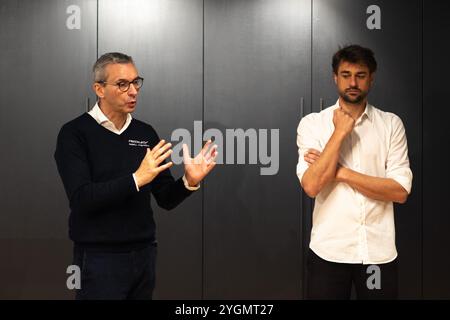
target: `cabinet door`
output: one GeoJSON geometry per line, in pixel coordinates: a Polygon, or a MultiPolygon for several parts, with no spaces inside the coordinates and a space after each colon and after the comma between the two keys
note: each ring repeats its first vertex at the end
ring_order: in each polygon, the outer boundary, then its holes
{"type": "Polygon", "coordinates": [[[422,162],[421,135],[422,131],[421,78],[421,55],[420,24],[421,5],[420,1],[399,0],[395,1],[379,0],[373,1],[363,0],[359,1],[345,0],[314,0],[313,5],[313,72],[312,77],[313,91],[313,108],[316,112],[320,110],[321,100],[324,107],[334,104],[338,97],[332,76],[331,60],[334,53],[342,46],[355,43],[371,48],[374,52],[379,66],[375,76],[375,82],[369,97],[369,102],[382,110],[392,112],[400,116],[405,126],[408,142],[410,162],[414,177],[412,191],[406,204],[395,206],[396,240],[399,257],[399,293],[401,298],[421,298],[422,262],[421,242],[422,234],[421,220],[422,190],[422,162]],[[380,21],[373,20],[379,12],[380,21]],[[377,26],[379,21],[381,29],[369,29],[377,26]]]}
{"type": "Polygon", "coordinates": [[[424,73],[423,102],[424,106],[423,121],[423,287],[424,299],[450,299],[450,258],[449,254],[450,250],[449,228],[450,224],[450,206],[447,199],[449,190],[448,183],[450,176],[450,171],[447,161],[450,138],[448,131],[448,120],[450,116],[449,108],[445,98],[448,91],[448,82],[447,78],[450,71],[450,64],[448,59],[450,52],[450,46],[441,39],[450,33],[450,24],[448,18],[448,12],[450,12],[450,2],[441,0],[437,1],[424,1],[424,32],[423,36],[424,46],[424,58],[423,63],[424,73]]]}
{"type": "MultiPolygon", "coordinates": [[[[193,134],[194,120],[202,120],[202,24],[203,4],[202,0],[142,0],[136,1],[114,0],[99,0],[99,23],[98,27],[99,55],[107,52],[118,51],[132,56],[141,76],[145,78],[136,111],[133,116],[152,125],[158,133],[161,139],[170,140],[172,132],[178,128],[186,128],[193,134]]],[[[154,210],[159,244],[157,267],[157,282],[154,298],[159,299],[201,299],[202,245],[202,188],[169,213],[157,207],[155,200],[152,204],[154,210]]],[[[170,168],[176,179],[184,173],[183,164],[170,168]]]]}
{"type": "Polygon", "coordinates": [[[223,138],[220,154],[225,164],[219,164],[204,186],[204,298],[211,299],[294,299],[302,297],[302,264],[300,200],[301,189],[295,172],[298,155],[296,144],[296,129],[300,119],[302,99],[305,106],[310,103],[310,1],[296,0],[276,0],[232,1],[210,0],[205,2],[205,29],[204,104],[205,134],[210,128],[218,130],[223,138]],[[249,135],[245,140],[245,152],[237,147],[237,140],[226,133],[240,128],[249,135]],[[278,156],[278,161],[273,156],[270,165],[262,165],[260,156],[261,144],[278,156]],[[274,174],[262,175],[262,167],[277,167],[274,174]],[[274,134],[274,129],[279,131],[279,138],[273,143],[269,142],[274,134]]]}
{"type": "Polygon", "coordinates": [[[96,2],[88,0],[61,1],[57,0],[31,1],[1,0],[0,5],[0,40],[2,44],[0,52],[0,81],[2,88],[0,92],[0,146],[2,150],[0,172],[2,178],[0,184],[1,203],[0,226],[0,249],[3,261],[0,265],[0,299],[52,299],[71,298],[74,294],[66,288],[66,270],[72,261],[72,245],[68,238],[68,220],[69,206],[53,157],[58,132],[62,124],[85,112],[91,77],[91,63],[95,58],[96,18],[96,2]]]}

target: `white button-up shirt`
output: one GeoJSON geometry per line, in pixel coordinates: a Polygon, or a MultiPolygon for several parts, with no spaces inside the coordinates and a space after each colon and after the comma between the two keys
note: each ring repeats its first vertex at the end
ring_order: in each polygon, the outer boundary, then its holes
{"type": "MultiPolygon", "coordinates": [[[[331,182],[322,189],[315,199],[310,247],[321,258],[332,262],[347,263],[379,264],[393,261],[397,256],[395,241],[394,211],[392,202],[374,200],[365,196],[345,183],[331,182]]],[[[364,113],[355,123],[355,127],[342,143],[339,156],[339,163],[343,166],[363,174],[383,178],[390,178],[396,181],[410,194],[413,175],[409,166],[407,141],[403,124],[400,118],[392,113],[384,112],[367,103],[364,113]]],[[[333,116],[335,109],[340,107],[338,103],[318,113],[309,114],[301,120],[297,130],[297,142],[299,155],[297,174],[301,182],[303,175],[308,168],[308,164],[303,158],[308,149],[313,148],[322,152],[334,131],[333,116]]]]}

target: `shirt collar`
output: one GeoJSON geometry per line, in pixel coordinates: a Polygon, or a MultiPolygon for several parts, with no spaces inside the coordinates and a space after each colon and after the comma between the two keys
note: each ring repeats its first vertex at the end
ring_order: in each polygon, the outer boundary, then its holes
{"type": "Polygon", "coordinates": [[[102,111],[99,106],[97,101],[94,107],[87,113],[89,114],[95,119],[98,124],[103,125],[108,124],[112,126],[116,129],[115,130],[119,132],[123,132],[128,126],[131,122],[132,118],[131,114],[127,113],[127,118],[125,124],[122,129],[120,131],[115,128],[115,126],[102,111]]]}
{"type": "MultiPolygon", "coordinates": [[[[364,116],[366,116],[372,123],[373,114],[373,110],[371,105],[367,102],[366,105],[365,109],[363,113],[360,118],[362,122],[364,116]]],[[[339,108],[339,98],[336,103],[333,107],[333,110],[339,108]]]]}
{"type": "Polygon", "coordinates": [[[101,124],[105,122],[111,122],[101,110],[97,102],[94,106],[88,113],[96,120],[98,124],[101,124]]]}

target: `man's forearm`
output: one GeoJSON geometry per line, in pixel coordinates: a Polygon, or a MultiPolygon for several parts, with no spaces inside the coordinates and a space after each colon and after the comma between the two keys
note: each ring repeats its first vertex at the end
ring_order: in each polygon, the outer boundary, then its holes
{"type": "Polygon", "coordinates": [[[345,167],[339,167],[336,172],[335,180],[338,182],[342,182],[346,183],[367,197],[375,200],[384,201],[390,201],[399,203],[403,203],[407,200],[408,193],[399,183],[392,179],[388,178],[381,178],[362,174],[345,167]]]}
{"type": "Polygon", "coordinates": [[[304,191],[311,197],[315,197],[329,182],[333,181],[336,173],[336,169],[339,158],[339,152],[343,139],[344,141],[345,136],[335,131],[327,143],[319,159],[309,166],[309,167],[304,174],[301,181],[304,191]]]}

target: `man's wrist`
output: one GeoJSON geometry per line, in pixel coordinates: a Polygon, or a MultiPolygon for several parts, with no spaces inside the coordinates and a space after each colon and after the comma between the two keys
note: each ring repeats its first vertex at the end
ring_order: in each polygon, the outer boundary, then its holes
{"type": "Polygon", "coordinates": [[[134,172],[133,175],[134,180],[138,189],[142,187],[145,183],[142,179],[143,179],[141,175],[138,174],[138,172],[134,172]]]}
{"type": "Polygon", "coordinates": [[[335,129],[332,136],[340,143],[345,139],[348,134],[344,131],[339,130],[335,129]]]}
{"type": "Polygon", "coordinates": [[[186,188],[189,190],[194,191],[199,189],[200,187],[200,183],[195,184],[194,182],[190,181],[191,180],[187,178],[186,175],[183,175],[182,179],[186,188]]]}
{"type": "Polygon", "coordinates": [[[346,183],[347,181],[348,168],[342,167],[339,163],[336,170],[336,174],[335,181],[339,182],[343,182],[346,183]]]}

